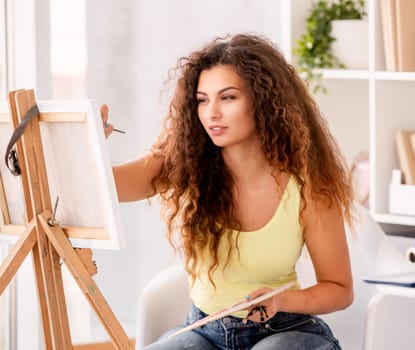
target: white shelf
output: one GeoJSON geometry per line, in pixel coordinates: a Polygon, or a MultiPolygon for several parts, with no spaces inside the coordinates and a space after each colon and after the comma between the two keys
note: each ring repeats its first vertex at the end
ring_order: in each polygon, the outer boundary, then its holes
{"type": "Polygon", "coordinates": [[[374,73],[374,78],[377,80],[402,81],[415,81],[415,72],[407,72],[387,71],[378,71],[374,73]]]}
{"type": "Polygon", "coordinates": [[[411,226],[415,226],[415,216],[398,215],[387,213],[374,213],[373,216],[376,221],[381,223],[399,225],[411,226]]]}
{"type": "Polygon", "coordinates": [[[366,80],[370,78],[370,72],[367,70],[361,70],[339,69],[319,69],[321,70],[317,70],[317,72],[322,74],[325,79],[338,79],[359,80],[366,80]]]}
{"type": "Polygon", "coordinates": [[[376,80],[393,81],[415,81],[415,72],[384,71],[374,71],[374,72],[367,70],[338,69],[337,69],[319,69],[315,71],[322,74],[324,79],[334,79],[357,80],[365,80],[372,79],[376,80]]]}
{"type": "MultiPolygon", "coordinates": [[[[408,228],[415,233],[415,217],[400,215],[395,215],[388,213],[389,203],[389,186],[392,170],[399,167],[395,146],[394,133],[395,129],[415,129],[415,112],[412,107],[415,96],[415,72],[386,71],[383,44],[383,34],[379,4],[378,0],[366,0],[368,20],[369,25],[367,34],[369,38],[367,69],[360,70],[346,69],[326,69],[316,70],[323,75],[323,83],[328,89],[328,96],[316,96],[316,101],[328,120],[329,126],[349,161],[357,156],[357,151],[369,151],[370,157],[370,210],[375,220],[397,231],[408,228]]],[[[297,41],[305,31],[305,20],[309,13],[313,0],[291,0],[291,21],[290,26],[291,46],[297,46],[297,41]]]]}

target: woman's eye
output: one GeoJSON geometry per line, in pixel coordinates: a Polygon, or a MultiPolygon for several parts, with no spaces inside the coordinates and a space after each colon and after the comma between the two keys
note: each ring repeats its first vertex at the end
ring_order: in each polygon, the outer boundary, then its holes
{"type": "Polygon", "coordinates": [[[229,95],[224,95],[223,97],[222,95],[222,100],[227,101],[236,99],[235,98],[235,96],[229,95]]]}
{"type": "Polygon", "coordinates": [[[197,104],[200,104],[206,102],[207,99],[205,98],[197,98],[197,104]]]}

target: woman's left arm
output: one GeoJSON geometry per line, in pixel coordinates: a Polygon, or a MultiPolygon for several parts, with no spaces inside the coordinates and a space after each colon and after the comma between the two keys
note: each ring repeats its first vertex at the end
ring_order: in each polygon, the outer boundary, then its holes
{"type": "MultiPolygon", "coordinates": [[[[270,317],[279,311],[310,314],[322,314],[346,308],[353,302],[353,284],[348,247],[345,233],[344,220],[339,207],[333,205],[329,207],[327,204],[320,203],[316,204],[309,200],[303,214],[303,221],[305,228],[304,235],[305,243],[309,251],[316,275],[316,284],[307,288],[298,290],[288,290],[281,293],[264,303],[270,317]]],[[[249,297],[254,298],[266,292],[265,288],[251,293],[249,297]]],[[[249,318],[257,322],[258,315],[254,315],[249,318]]]]}

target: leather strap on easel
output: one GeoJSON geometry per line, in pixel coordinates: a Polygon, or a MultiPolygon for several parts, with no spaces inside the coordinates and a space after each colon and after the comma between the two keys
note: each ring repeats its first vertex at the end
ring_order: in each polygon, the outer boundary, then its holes
{"type": "Polygon", "coordinates": [[[14,176],[19,176],[21,172],[18,161],[16,151],[13,147],[19,139],[23,133],[29,122],[35,117],[39,115],[39,110],[36,104],[30,108],[24,117],[22,121],[18,124],[13,133],[9,142],[5,155],[5,162],[7,167],[14,176]]]}

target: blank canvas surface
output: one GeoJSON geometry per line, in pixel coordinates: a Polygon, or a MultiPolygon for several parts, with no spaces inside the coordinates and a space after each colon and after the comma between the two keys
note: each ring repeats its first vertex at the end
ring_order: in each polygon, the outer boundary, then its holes
{"type": "MultiPolygon", "coordinates": [[[[89,100],[81,101],[38,101],[40,126],[43,149],[52,205],[59,199],[56,218],[69,237],[73,246],[78,247],[113,249],[118,249],[124,244],[117,195],[107,148],[98,109],[94,102],[89,100]]],[[[19,177],[15,177],[9,172],[4,163],[4,154],[12,132],[11,122],[7,110],[7,103],[0,103],[0,143],[1,163],[0,170],[10,218],[10,223],[13,227],[25,224],[25,213],[22,188],[19,177]]],[[[16,240],[16,235],[9,235],[3,214],[3,223],[0,227],[0,240],[16,240]]]]}

